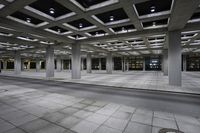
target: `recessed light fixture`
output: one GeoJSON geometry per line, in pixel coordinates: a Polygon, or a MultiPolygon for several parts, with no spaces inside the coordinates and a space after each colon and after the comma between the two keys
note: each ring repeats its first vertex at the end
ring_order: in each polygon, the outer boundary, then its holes
{"type": "Polygon", "coordinates": [[[26,22],[30,23],[31,22],[31,18],[26,18],[26,22]]]}
{"type": "Polygon", "coordinates": [[[50,14],[54,14],[55,13],[55,9],[54,8],[50,8],[49,10],[50,14]]]}
{"type": "Polygon", "coordinates": [[[156,26],[156,22],[153,22],[153,26],[156,26]]]}
{"type": "Polygon", "coordinates": [[[79,25],[79,28],[82,28],[83,26],[83,24],[81,22],[79,25]]]}
{"type": "Polygon", "coordinates": [[[154,11],[155,13],[155,6],[151,6],[150,10],[152,14],[154,11]]]}
{"type": "Polygon", "coordinates": [[[114,21],[114,16],[110,16],[110,21],[114,21]]]}
{"type": "Polygon", "coordinates": [[[126,28],[122,27],[122,31],[125,31],[125,29],[126,28]]]}

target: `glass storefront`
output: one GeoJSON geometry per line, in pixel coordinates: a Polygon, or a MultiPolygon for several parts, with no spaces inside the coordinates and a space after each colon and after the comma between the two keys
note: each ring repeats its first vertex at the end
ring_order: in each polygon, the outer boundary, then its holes
{"type": "Polygon", "coordinates": [[[143,70],[143,57],[130,57],[128,58],[129,64],[129,70],[143,70]]]}
{"type": "Polygon", "coordinates": [[[122,58],[120,57],[115,57],[113,58],[114,64],[114,70],[122,70],[122,58]]]}
{"type": "Polygon", "coordinates": [[[186,62],[187,66],[186,69],[187,67],[187,71],[200,71],[200,54],[196,54],[194,55],[188,55],[186,56],[187,64],[186,62]]]}
{"type": "Polygon", "coordinates": [[[145,63],[146,71],[161,71],[161,57],[159,56],[155,56],[157,57],[146,57],[145,59],[145,63]]]}

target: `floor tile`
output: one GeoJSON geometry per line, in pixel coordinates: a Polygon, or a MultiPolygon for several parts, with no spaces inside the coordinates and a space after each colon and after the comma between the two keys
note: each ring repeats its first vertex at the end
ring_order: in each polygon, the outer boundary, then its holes
{"type": "Polygon", "coordinates": [[[102,126],[98,128],[94,133],[122,133],[122,131],[111,128],[104,126],[102,126]]]}
{"type": "Polygon", "coordinates": [[[94,114],[90,116],[85,120],[90,121],[97,124],[101,124],[105,122],[109,117],[109,116],[98,114],[94,114]]]}
{"type": "Polygon", "coordinates": [[[148,125],[141,124],[133,122],[130,122],[125,130],[125,132],[123,133],[151,133],[151,132],[152,128],[151,130],[152,127],[148,125]]]}
{"type": "Polygon", "coordinates": [[[57,123],[60,125],[65,127],[69,129],[76,125],[77,124],[82,120],[76,117],[70,116],[71,117],[67,117],[63,119],[59,122],[57,123]]]}
{"type": "Polygon", "coordinates": [[[72,130],[78,133],[93,133],[95,130],[96,129],[101,125],[97,124],[87,121],[81,121],[81,122],[72,128],[72,130]]]}
{"type": "Polygon", "coordinates": [[[148,115],[140,114],[133,114],[131,121],[137,122],[143,124],[152,125],[152,116],[148,115]]]}
{"type": "Polygon", "coordinates": [[[153,126],[165,128],[168,128],[177,129],[177,127],[175,121],[168,120],[164,119],[156,118],[154,116],[153,121],[153,126]]]}
{"type": "Polygon", "coordinates": [[[124,120],[115,118],[110,117],[112,118],[110,118],[103,124],[106,126],[116,129],[123,131],[126,126],[128,122],[128,120],[124,120]]]}

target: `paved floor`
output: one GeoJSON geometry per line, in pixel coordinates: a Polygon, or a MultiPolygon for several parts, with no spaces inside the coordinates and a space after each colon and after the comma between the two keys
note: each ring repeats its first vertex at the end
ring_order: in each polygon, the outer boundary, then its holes
{"type": "MultiPolygon", "coordinates": [[[[180,115],[180,114],[151,110],[144,108],[135,107],[117,103],[95,100],[71,95],[70,94],[66,87],[66,93],[63,92],[57,93],[61,87],[57,86],[53,86],[54,82],[45,85],[41,88],[35,88],[30,85],[31,79],[29,82],[14,80],[4,78],[0,77],[0,133],[158,133],[159,130],[163,128],[170,128],[182,131],[185,133],[199,133],[200,129],[200,114],[197,116],[180,115]],[[22,87],[26,85],[31,87],[22,87]]],[[[180,101],[171,101],[175,103],[180,101]]],[[[78,88],[81,88],[80,83],[78,88]]]]}
{"type": "MultiPolygon", "coordinates": [[[[139,71],[130,71],[128,72],[114,71],[113,74],[108,74],[107,75],[105,71],[94,71],[90,74],[89,74],[84,71],[82,71],[82,76],[81,80],[71,80],[71,75],[70,71],[65,71],[61,72],[55,72],[55,78],[52,79],[55,80],[66,82],[71,82],[80,83],[91,84],[102,85],[119,87],[134,88],[140,89],[159,90],[166,91],[181,92],[192,93],[196,93],[200,94],[200,72],[183,72],[182,75],[182,87],[170,86],[168,84],[168,76],[163,76],[163,72],[159,72],[145,71],[147,72],[139,71]]],[[[23,77],[45,79],[45,71],[38,72],[32,71],[24,71],[18,76],[23,77]]],[[[15,76],[12,71],[3,71],[2,74],[6,75],[15,76]]]]}

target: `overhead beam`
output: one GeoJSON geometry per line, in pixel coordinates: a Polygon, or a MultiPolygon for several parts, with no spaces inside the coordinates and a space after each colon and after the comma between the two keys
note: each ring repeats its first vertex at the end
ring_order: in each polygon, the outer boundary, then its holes
{"type": "Polygon", "coordinates": [[[200,3],[200,0],[174,0],[170,17],[168,29],[169,29],[169,31],[177,30],[182,29],[184,28],[187,22],[191,17],[195,11],[198,7],[200,3]]]}
{"type": "Polygon", "coordinates": [[[11,3],[7,5],[2,9],[1,9],[0,13],[0,17],[5,17],[23,8],[24,8],[24,6],[28,5],[37,0],[16,0],[11,3]]]}

